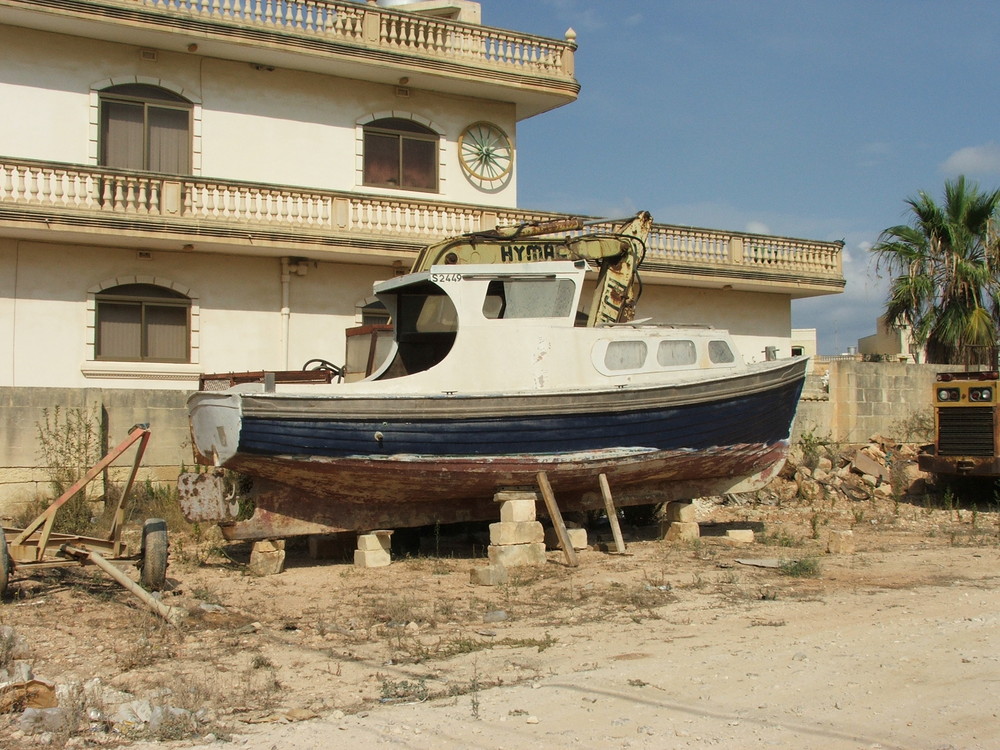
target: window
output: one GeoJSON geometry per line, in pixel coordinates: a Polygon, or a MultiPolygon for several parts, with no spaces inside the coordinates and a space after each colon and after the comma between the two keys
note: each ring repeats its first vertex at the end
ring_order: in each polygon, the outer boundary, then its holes
{"type": "Polygon", "coordinates": [[[364,160],[363,181],[365,185],[430,191],[437,190],[438,177],[437,170],[438,135],[430,129],[416,122],[400,118],[384,118],[370,123],[364,127],[364,160]]]}
{"type": "Polygon", "coordinates": [[[126,84],[105,88],[100,95],[100,164],[107,167],[175,174],[189,174],[191,170],[191,119],[192,105],[188,100],[163,88],[142,84],[126,84]]]}
{"type": "Polygon", "coordinates": [[[149,284],[126,284],[107,289],[96,295],[96,345],[95,358],[99,360],[175,362],[190,362],[190,317],[191,299],[173,290],[149,284]]]}
{"type": "Polygon", "coordinates": [[[735,359],[734,355],[727,342],[720,340],[713,340],[709,342],[709,357],[712,363],[717,364],[724,364],[733,363],[735,359]]]}
{"type": "Polygon", "coordinates": [[[660,366],[667,367],[693,365],[696,361],[696,348],[694,342],[690,340],[661,340],[657,350],[657,361],[660,366]]]}
{"type": "Polygon", "coordinates": [[[614,341],[609,343],[605,355],[605,367],[609,370],[632,370],[641,368],[646,360],[647,346],[644,341],[614,341]]]}
{"type": "Polygon", "coordinates": [[[483,315],[488,319],[539,318],[565,318],[571,314],[576,285],[569,279],[522,280],[490,280],[483,306],[483,315]]]}

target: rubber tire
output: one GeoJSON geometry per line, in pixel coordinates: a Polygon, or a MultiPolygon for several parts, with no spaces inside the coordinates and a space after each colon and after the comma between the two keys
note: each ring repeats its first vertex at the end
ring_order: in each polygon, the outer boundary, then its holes
{"type": "Polygon", "coordinates": [[[144,523],[142,533],[142,555],[140,581],[143,587],[151,591],[158,591],[163,589],[166,581],[167,557],[168,549],[167,528],[165,520],[156,518],[150,518],[144,523]]]}
{"type": "Polygon", "coordinates": [[[11,569],[11,560],[8,552],[7,541],[2,529],[0,527],[0,600],[6,595],[11,569]]]}

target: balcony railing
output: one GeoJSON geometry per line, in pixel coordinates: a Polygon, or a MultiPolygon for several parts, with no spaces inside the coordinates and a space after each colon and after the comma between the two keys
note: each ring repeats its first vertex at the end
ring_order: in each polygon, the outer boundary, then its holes
{"type": "MultiPolygon", "coordinates": [[[[146,20],[165,29],[192,21],[224,27],[225,36],[232,36],[233,25],[252,35],[267,32],[390,52],[441,59],[504,71],[572,80],[575,42],[572,37],[564,41],[472,24],[387,9],[375,5],[341,0],[103,0],[91,13],[87,3],[74,3],[72,12],[79,17],[95,16],[106,20],[126,12],[133,21],[144,11],[150,16],[146,20]]],[[[61,10],[67,5],[60,0],[33,0],[22,5],[36,7],[51,4],[61,10]]]]}
{"type": "MultiPolygon", "coordinates": [[[[342,192],[315,190],[184,176],[167,176],[47,162],[0,158],[0,223],[6,217],[26,218],[15,209],[27,209],[40,215],[73,217],[82,224],[99,217],[104,227],[109,216],[128,222],[129,231],[158,233],[169,220],[170,232],[214,228],[219,237],[229,228],[234,236],[285,234],[284,239],[304,243],[345,236],[362,237],[418,247],[443,237],[508,225],[566,217],[558,214],[342,192]],[[148,216],[148,225],[135,221],[148,216]]],[[[760,270],[776,277],[791,274],[842,283],[841,254],[842,244],[656,224],[647,239],[646,263],[689,273],[699,268],[719,275],[735,268],[760,270]]]]}

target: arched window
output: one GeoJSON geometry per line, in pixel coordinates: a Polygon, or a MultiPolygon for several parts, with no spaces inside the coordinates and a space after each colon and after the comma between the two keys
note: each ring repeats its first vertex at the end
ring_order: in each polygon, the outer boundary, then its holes
{"type": "Polygon", "coordinates": [[[363,181],[365,185],[429,191],[436,191],[438,186],[437,159],[439,137],[434,131],[414,121],[400,118],[383,118],[364,125],[364,160],[363,181]]]}
{"type": "Polygon", "coordinates": [[[160,87],[144,84],[125,84],[108,87],[100,92],[100,162],[102,166],[175,174],[191,174],[191,120],[192,104],[187,99],[160,87]]]}
{"type": "Polygon", "coordinates": [[[96,322],[95,359],[123,361],[190,362],[190,298],[174,290],[150,284],[133,283],[121,285],[106,289],[96,295],[96,322]]]}

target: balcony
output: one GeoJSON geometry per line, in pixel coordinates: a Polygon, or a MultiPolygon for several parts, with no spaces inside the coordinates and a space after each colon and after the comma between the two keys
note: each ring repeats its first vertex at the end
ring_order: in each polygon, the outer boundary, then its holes
{"type": "Polygon", "coordinates": [[[574,77],[575,38],[569,31],[566,40],[557,40],[341,0],[104,0],[100,2],[74,0],[0,0],[0,23],[159,50],[242,61],[266,68],[279,67],[393,85],[405,78],[408,87],[515,103],[519,120],[576,100],[580,88],[574,77]]]}
{"type": "MultiPolygon", "coordinates": [[[[153,250],[306,257],[319,260],[388,265],[398,260],[406,267],[421,247],[444,237],[506,225],[562,218],[566,215],[423,200],[393,199],[380,196],[181,176],[170,176],[0,157],[0,236],[54,243],[117,246],[153,250]]],[[[642,265],[645,283],[772,292],[799,298],[840,292],[844,285],[841,263],[842,244],[657,224],[647,239],[647,253],[642,265]]]]}

